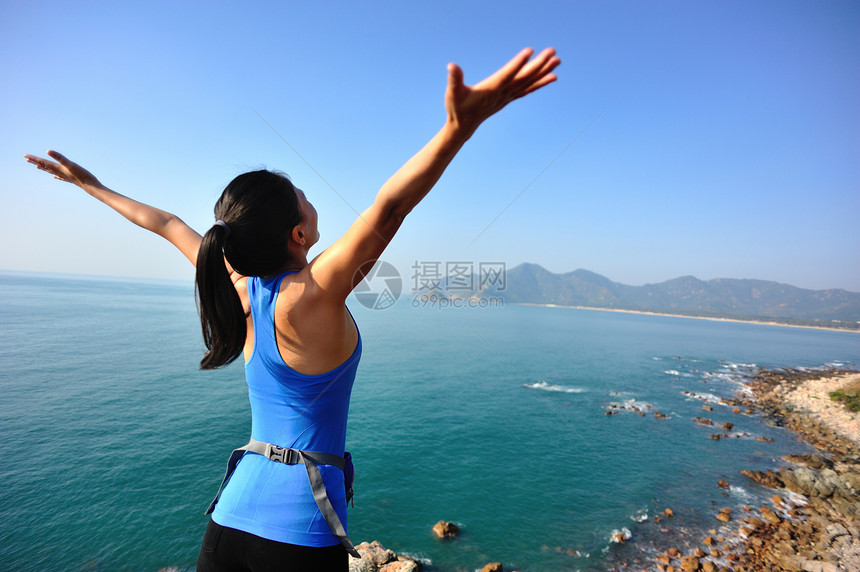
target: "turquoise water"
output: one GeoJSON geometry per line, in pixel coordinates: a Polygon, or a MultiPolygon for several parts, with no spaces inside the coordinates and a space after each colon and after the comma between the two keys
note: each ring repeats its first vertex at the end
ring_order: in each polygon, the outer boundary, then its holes
{"type": "MultiPolygon", "coordinates": [[[[490,560],[524,570],[600,570],[653,553],[652,542],[682,542],[717,524],[713,517],[720,507],[757,503],[767,495],[737,473],[744,468],[763,470],[777,465],[782,454],[804,450],[791,434],[716,404],[712,413],[702,412],[702,400],[734,395],[744,366],[799,367],[860,364],[860,335],[852,333],[569,309],[514,306],[491,309],[416,310],[405,299],[389,310],[371,311],[351,303],[366,348],[353,395],[348,442],[357,462],[356,503],[350,511],[350,532],[354,541],[377,539],[388,547],[428,560],[437,570],[475,570],[490,560]],[[750,437],[715,441],[690,419],[699,415],[733,423],[750,437]],[[435,541],[430,529],[440,519],[457,521],[464,533],[452,542],[435,541]],[[611,403],[666,412],[666,421],[628,411],[610,417],[604,413],[611,403]],[[663,532],[649,517],[671,506],[677,515],[663,532]],[[630,532],[630,541],[622,545],[609,541],[614,531],[630,532]],[[715,487],[720,478],[733,484],[728,492],[715,487]]],[[[202,513],[216,489],[229,451],[246,440],[250,422],[241,365],[206,373],[197,370],[201,346],[191,284],[86,279],[0,273],[0,480],[0,570],[157,570],[168,565],[192,571],[206,520],[202,513]]]]}

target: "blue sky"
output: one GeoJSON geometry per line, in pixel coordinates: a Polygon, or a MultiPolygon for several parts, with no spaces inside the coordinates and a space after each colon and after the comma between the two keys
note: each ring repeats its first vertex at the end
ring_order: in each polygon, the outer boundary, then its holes
{"type": "Polygon", "coordinates": [[[0,202],[0,269],[191,279],[192,267],[166,243],[134,227],[74,187],[53,180],[25,163],[21,155],[53,148],[82,163],[115,190],[174,212],[200,231],[211,225],[213,203],[231,177],[260,165],[287,171],[319,209],[322,248],[342,234],[387,178],[442,125],[447,62],[463,66],[468,84],[483,78],[525,46],[555,46],[563,60],[558,82],[500,112],[473,137],[429,196],[410,216],[385,256],[407,276],[414,261],[535,262],[556,273],[585,268],[627,284],[653,283],[681,276],[770,279],[807,288],[860,290],[860,6],[855,2],[380,2],[360,3],[229,2],[47,3],[4,2],[0,27],[0,202]]]}

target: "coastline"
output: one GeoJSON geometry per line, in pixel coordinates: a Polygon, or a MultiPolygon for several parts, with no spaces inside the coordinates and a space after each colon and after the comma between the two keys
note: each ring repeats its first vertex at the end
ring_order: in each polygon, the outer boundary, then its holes
{"type": "MultiPolygon", "coordinates": [[[[654,557],[654,568],[659,571],[755,572],[769,570],[836,572],[840,570],[860,570],[860,413],[852,413],[842,406],[829,400],[829,392],[860,381],[860,372],[831,369],[822,371],[796,370],[755,370],[746,384],[751,394],[726,401],[726,405],[757,410],[772,423],[791,430],[816,449],[816,453],[790,454],[781,458],[788,466],[764,472],[741,470],[742,476],[773,491],[769,504],[758,508],[744,506],[741,513],[732,515],[730,508],[722,509],[716,518],[721,521],[721,528],[712,530],[693,551],[683,555],[676,547],[669,548],[654,557]]],[[[729,486],[722,481],[718,486],[729,486]]]]}
{"type": "Polygon", "coordinates": [[[777,321],[756,319],[746,319],[708,316],[692,315],[676,313],[669,313],[652,311],[597,307],[587,306],[577,306],[553,304],[545,304],[522,302],[514,302],[516,305],[583,310],[648,315],[657,316],[694,319],[725,322],[745,323],[774,326],[845,332],[860,333],[860,329],[833,327],[785,323],[777,321]]]}

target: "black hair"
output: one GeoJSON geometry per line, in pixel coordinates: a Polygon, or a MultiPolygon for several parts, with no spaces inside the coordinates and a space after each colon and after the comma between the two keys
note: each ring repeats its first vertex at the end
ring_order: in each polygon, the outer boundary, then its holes
{"type": "Polygon", "coordinates": [[[246,315],[225,264],[225,258],[235,271],[245,276],[272,276],[283,270],[289,262],[288,245],[292,229],[303,220],[295,188],[291,181],[283,174],[266,170],[259,170],[239,175],[228,184],[215,206],[214,213],[217,220],[225,221],[227,228],[215,224],[205,234],[199,249],[196,268],[196,293],[206,354],[201,362],[201,369],[213,369],[231,363],[242,353],[246,334],[246,315]]]}

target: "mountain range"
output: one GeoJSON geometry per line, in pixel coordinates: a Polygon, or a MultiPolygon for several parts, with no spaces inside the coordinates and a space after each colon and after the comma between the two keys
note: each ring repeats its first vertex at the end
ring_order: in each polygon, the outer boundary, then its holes
{"type": "Polygon", "coordinates": [[[497,291],[484,291],[481,296],[493,295],[502,297],[508,303],[548,304],[643,311],[688,315],[750,319],[763,319],[787,322],[853,328],[860,329],[860,294],[840,289],[810,290],[775,282],[750,279],[716,279],[704,281],[691,276],[684,276],[656,284],[632,286],[615,282],[599,274],[582,269],[562,274],[553,273],[536,264],[525,263],[507,271],[505,288],[497,291]]]}

